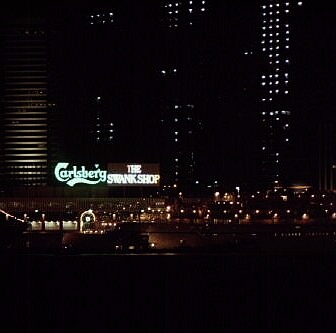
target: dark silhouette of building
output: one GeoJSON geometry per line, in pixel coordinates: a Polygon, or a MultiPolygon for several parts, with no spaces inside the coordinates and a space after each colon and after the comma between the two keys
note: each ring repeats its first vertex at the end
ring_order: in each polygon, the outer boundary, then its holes
{"type": "Polygon", "coordinates": [[[53,105],[50,104],[48,93],[49,76],[47,62],[48,38],[45,21],[41,18],[31,17],[17,17],[13,18],[4,18],[1,27],[1,39],[2,53],[1,72],[3,80],[1,86],[1,107],[0,174],[2,184],[9,185],[41,186],[47,184],[48,164],[48,119],[53,105]]]}

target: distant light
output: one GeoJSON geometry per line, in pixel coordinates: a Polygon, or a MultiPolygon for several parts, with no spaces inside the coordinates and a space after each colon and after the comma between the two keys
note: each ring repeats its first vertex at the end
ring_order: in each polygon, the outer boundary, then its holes
{"type": "Polygon", "coordinates": [[[303,3],[302,2],[298,2],[298,6],[302,6],[303,3]]]}

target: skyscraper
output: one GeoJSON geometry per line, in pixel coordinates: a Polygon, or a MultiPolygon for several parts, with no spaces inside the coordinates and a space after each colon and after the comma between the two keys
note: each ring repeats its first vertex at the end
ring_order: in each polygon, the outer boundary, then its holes
{"type": "Polygon", "coordinates": [[[163,46],[160,55],[161,66],[160,71],[161,83],[160,102],[162,129],[162,173],[165,186],[185,189],[195,185],[199,178],[200,147],[203,124],[202,113],[204,113],[204,95],[203,86],[204,62],[206,37],[202,28],[204,23],[207,19],[209,7],[206,1],[196,0],[194,1],[163,1],[161,7],[161,42],[163,46]]]}
{"type": "Polygon", "coordinates": [[[336,120],[332,115],[333,105],[332,80],[334,67],[332,63],[332,55],[334,51],[334,44],[330,42],[334,37],[335,33],[334,16],[326,7],[316,2],[289,1],[263,1],[260,5],[260,31],[259,48],[261,52],[260,61],[260,100],[261,140],[260,144],[261,158],[261,180],[265,187],[273,188],[300,184],[322,190],[328,190],[332,189],[334,157],[333,147],[335,142],[331,130],[336,120]]]}
{"type": "Polygon", "coordinates": [[[43,185],[47,184],[48,166],[48,115],[50,109],[48,105],[48,76],[47,57],[48,41],[45,21],[32,17],[14,18],[4,19],[1,26],[2,52],[1,74],[3,79],[1,89],[2,99],[1,112],[0,164],[1,184],[14,186],[21,185],[30,186],[43,185]]]}
{"type": "Polygon", "coordinates": [[[293,109],[291,85],[292,84],[291,57],[291,44],[293,43],[292,28],[293,20],[296,10],[300,8],[301,3],[290,1],[263,1],[260,7],[260,18],[261,24],[260,37],[261,49],[262,53],[261,58],[261,72],[260,77],[261,93],[260,99],[261,135],[262,169],[261,169],[264,185],[270,188],[289,185],[291,175],[288,167],[290,166],[292,154],[292,136],[291,132],[292,128],[293,109]]]}

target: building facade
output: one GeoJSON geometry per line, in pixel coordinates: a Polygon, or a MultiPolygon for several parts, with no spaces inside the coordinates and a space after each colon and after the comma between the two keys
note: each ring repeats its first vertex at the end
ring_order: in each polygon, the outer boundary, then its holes
{"type": "Polygon", "coordinates": [[[161,40],[162,46],[160,50],[160,67],[159,71],[160,79],[160,103],[162,138],[162,169],[164,186],[168,188],[176,188],[180,191],[184,190],[189,191],[198,183],[201,158],[200,151],[201,139],[204,135],[203,129],[204,97],[204,80],[203,76],[205,66],[204,62],[206,41],[204,26],[207,22],[209,14],[209,4],[205,1],[197,0],[195,1],[162,1],[160,17],[161,40]]]}
{"type": "Polygon", "coordinates": [[[274,188],[288,186],[291,180],[289,167],[292,162],[293,153],[292,142],[293,109],[292,96],[292,66],[291,49],[295,36],[292,35],[292,25],[295,24],[295,12],[300,9],[301,3],[290,1],[263,1],[260,7],[260,26],[261,66],[260,83],[261,87],[260,100],[261,136],[261,174],[265,187],[274,188]]]}
{"type": "Polygon", "coordinates": [[[48,39],[45,22],[31,18],[23,18],[25,19],[3,20],[1,28],[2,53],[1,74],[3,78],[1,88],[1,118],[0,161],[1,165],[0,174],[2,184],[14,186],[22,185],[27,186],[39,186],[47,184],[48,172],[48,123],[50,107],[48,96],[48,64],[47,60],[48,46],[48,39]]]}

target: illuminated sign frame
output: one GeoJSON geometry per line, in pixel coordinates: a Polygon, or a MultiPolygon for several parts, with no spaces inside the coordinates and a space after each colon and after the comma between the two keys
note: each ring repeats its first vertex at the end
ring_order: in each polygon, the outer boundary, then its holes
{"type": "Polygon", "coordinates": [[[108,170],[101,169],[98,164],[94,164],[93,170],[87,169],[84,165],[78,166],[74,165],[72,166],[67,162],[59,162],[55,167],[54,174],[57,181],[62,182],[71,187],[77,184],[95,185],[101,183],[105,183],[109,186],[159,186],[160,182],[159,165],[155,164],[121,163],[114,163],[108,164],[108,170]]]}

